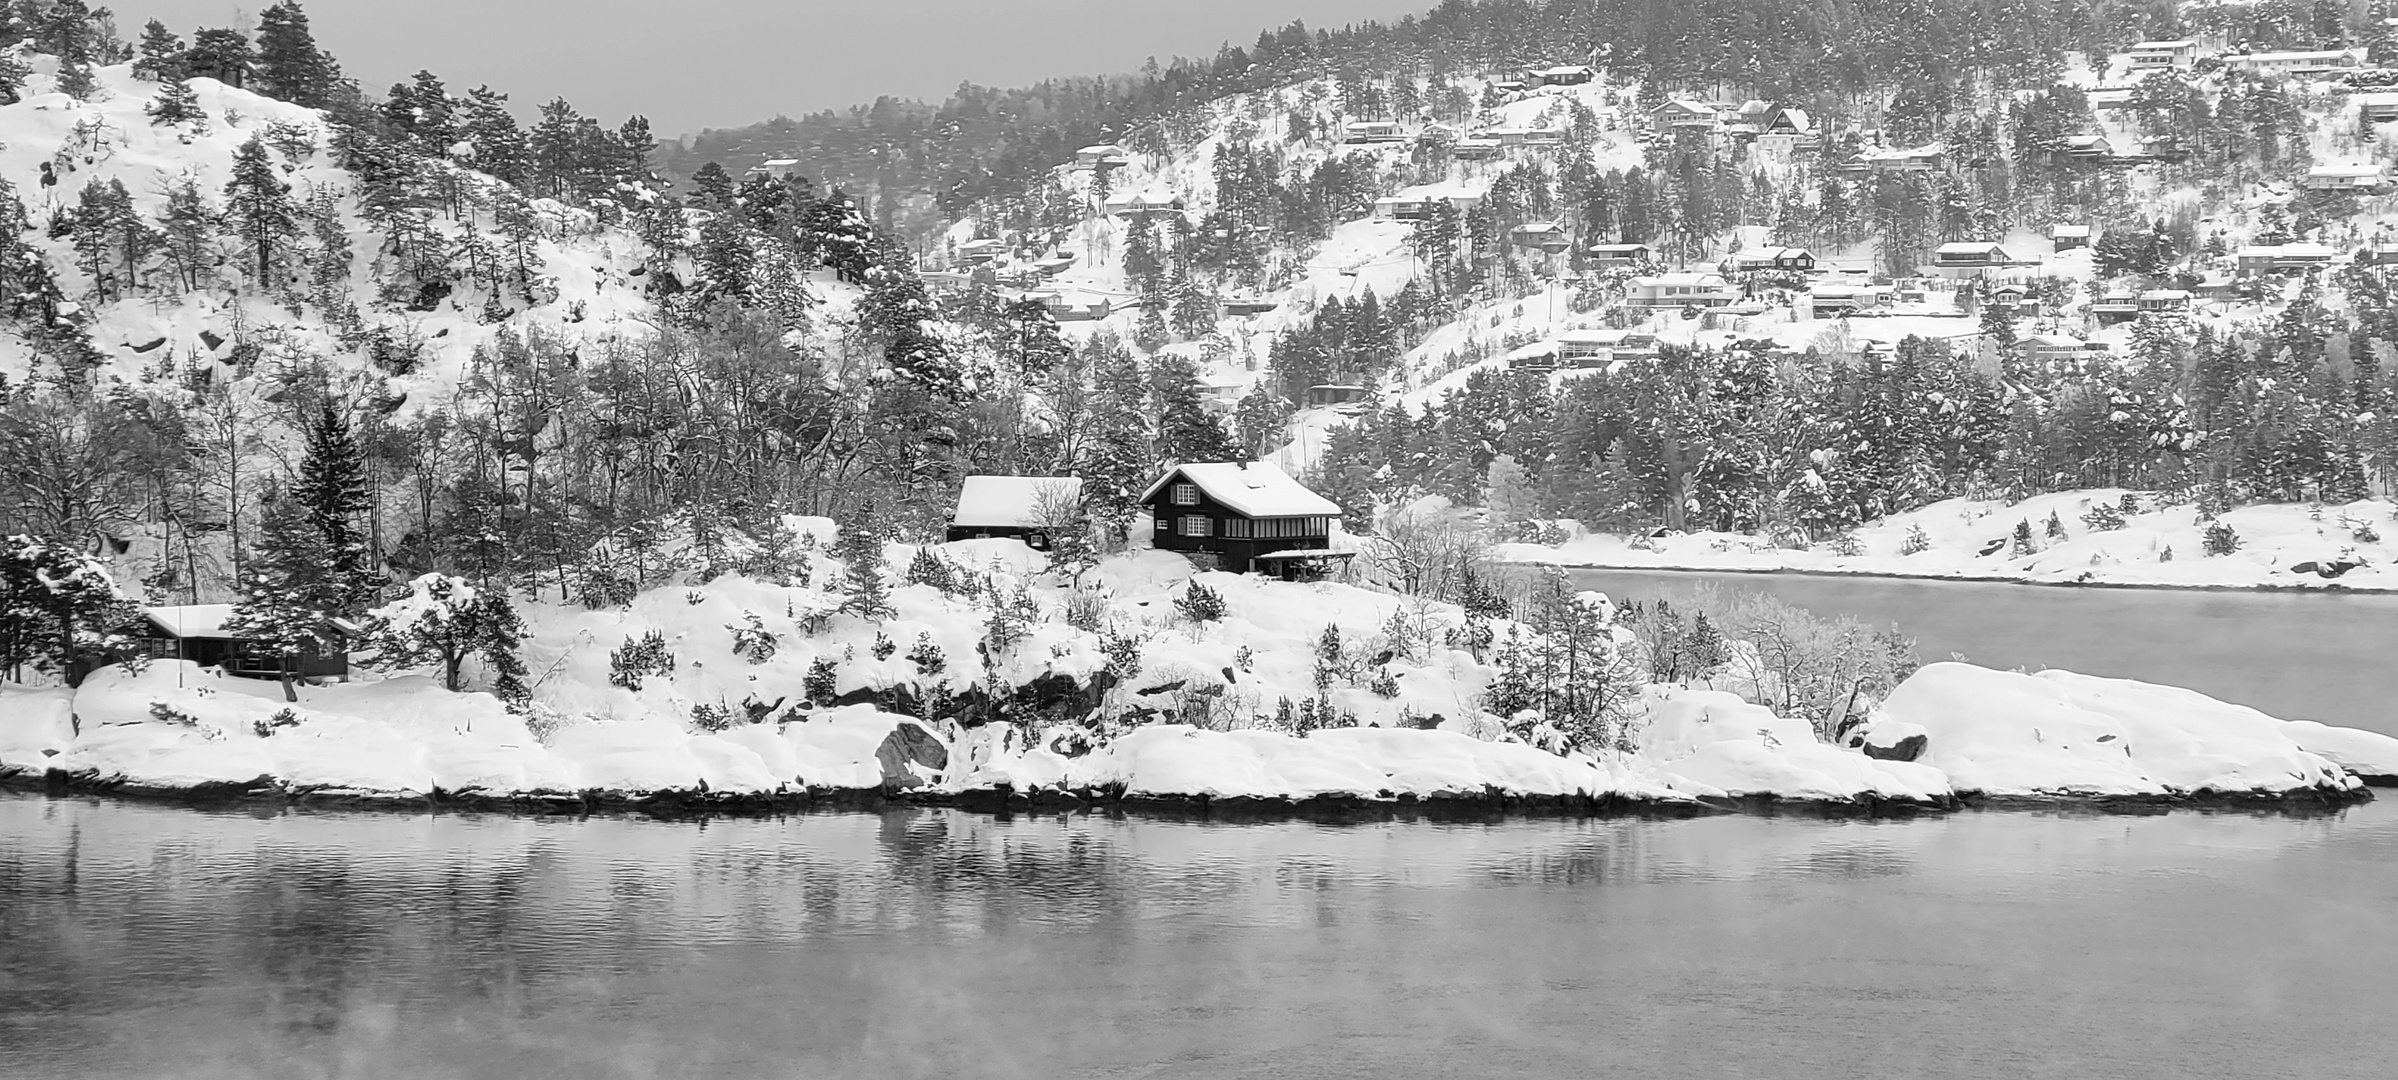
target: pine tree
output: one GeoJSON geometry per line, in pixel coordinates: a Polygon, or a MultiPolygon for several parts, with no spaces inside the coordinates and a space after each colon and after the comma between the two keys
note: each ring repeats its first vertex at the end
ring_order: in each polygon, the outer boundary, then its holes
{"type": "Polygon", "coordinates": [[[376,653],[378,665],[400,669],[439,664],[445,689],[462,690],[462,664],[468,657],[479,656],[494,674],[493,694],[519,708],[531,693],[523,680],[526,672],[518,653],[519,643],[528,636],[510,598],[503,590],[480,588],[460,578],[430,572],[409,583],[407,594],[371,612],[372,628],[367,647],[376,653]]]}
{"type": "Polygon", "coordinates": [[[61,672],[71,687],[81,680],[81,659],[111,641],[114,629],[134,614],[101,560],[79,552],[74,544],[60,544],[22,533],[0,538],[0,676],[21,681],[26,667],[61,672]]]}
{"type": "Polygon", "coordinates": [[[201,29],[195,33],[191,47],[182,56],[183,67],[190,76],[213,78],[230,86],[241,88],[246,85],[255,55],[248,37],[235,29],[201,29]]]}
{"type": "Polygon", "coordinates": [[[197,131],[205,132],[208,118],[195,93],[188,83],[180,79],[168,79],[161,84],[158,94],[143,109],[154,126],[171,126],[187,122],[195,124],[197,131]]]}
{"type": "Polygon", "coordinates": [[[841,611],[879,622],[895,617],[885,576],[886,562],[883,550],[885,535],[870,503],[859,508],[854,518],[840,525],[833,551],[834,556],[842,560],[848,585],[848,594],[840,607],[841,611]]]}
{"type": "Polygon", "coordinates": [[[482,85],[469,92],[459,112],[458,135],[472,150],[472,167],[501,180],[520,184],[527,179],[531,150],[529,140],[507,105],[507,96],[482,85]]]}
{"type": "Polygon", "coordinates": [[[372,568],[367,543],[355,524],[370,504],[363,453],[354,438],[347,417],[329,400],[323,401],[305,428],[305,452],[289,498],[303,510],[307,525],[314,530],[327,564],[324,571],[328,584],[329,612],[342,615],[356,614],[377,599],[383,580],[372,568]]]}
{"type": "Polygon", "coordinates": [[[1158,423],[1157,452],[1164,458],[1180,462],[1215,462],[1245,459],[1233,445],[1219,419],[1207,408],[1196,365],[1189,357],[1174,353],[1160,355],[1152,364],[1151,386],[1156,400],[1158,423]]]}
{"type": "Polygon", "coordinates": [[[306,107],[323,107],[339,76],[335,63],[315,43],[306,14],[294,0],[284,0],[260,12],[254,78],[258,92],[306,107]]]}
{"type": "Polygon", "coordinates": [[[193,178],[186,175],[168,187],[166,204],[161,212],[159,224],[163,240],[163,250],[184,291],[197,289],[203,275],[213,274],[216,262],[217,234],[216,214],[193,178]]]}
{"type": "Polygon", "coordinates": [[[137,79],[162,82],[179,81],[186,77],[184,57],[185,45],[182,39],[159,20],[151,19],[145,25],[142,36],[137,46],[137,57],[131,71],[137,79]]]}
{"type": "Polygon", "coordinates": [[[289,186],[280,178],[262,138],[254,135],[234,153],[232,177],[225,187],[228,224],[252,260],[256,280],[263,286],[273,286],[276,265],[285,248],[301,233],[298,208],[289,195],[289,186]]]}
{"type": "Polygon", "coordinates": [[[77,58],[60,58],[56,84],[58,90],[80,101],[91,101],[100,89],[92,68],[88,61],[77,58]]]}
{"type": "Polygon", "coordinates": [[[251,545],[243,566],[239,597],[225,628],[234,635],[257,641],[274,651],[286,701],[297,701],[295,682],[299,662],[314,651],[318,627],[338,610],[338,590],[329,573],[333,553],[307,521],[306,508],[290,499],[270,496],[261,515],[259,536],[251,545]]]}

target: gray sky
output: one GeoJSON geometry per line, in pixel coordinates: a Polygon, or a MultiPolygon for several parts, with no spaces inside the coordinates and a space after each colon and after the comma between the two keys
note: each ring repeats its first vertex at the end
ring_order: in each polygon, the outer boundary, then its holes
{"type": "MultiPolygon", "coordinates": [[[[1311,27],[1397,17],[1431,8],[1431,0],[301,0],[320,43],[338,57],[348,74],[378,91],[421,68],[431,69],[456,92],[487,82],[524,107],[560,94],[611,126],[633,112],[645,113],[661,137],[860,103],[882,94],[938,100],[963,80],[994,86],[1020,85],[1048,77],[1132,71],[1148,56],[1211,56],[1225,39],[1246,47],[1260,29],[1302,18],[1311,27]]],[[[152,17],[188,37],[195,26],[229,24],[236,7],[255,13],[267,3],[218,0],[108,0],[128,40],[152,17]]]]}

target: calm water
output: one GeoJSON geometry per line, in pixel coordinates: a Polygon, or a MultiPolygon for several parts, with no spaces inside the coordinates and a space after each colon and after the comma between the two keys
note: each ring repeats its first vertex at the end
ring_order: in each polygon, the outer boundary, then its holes
{"type": "MultiPolygon", "coordinates": [[[[937,810],[695,823],[297,812],[258,815],[0,794],[0,1077],[1138,1077],[1142,1078],[1673,1077],[2383,1077],[2398,1069],[2398,799],[2322,817],[1977,813],[1910,821],[1519,821],[1496,826],[1207,824],[1089,818],[1004,821],[937,810]]],[[[1905,625],[1925,654],[2179,682],[2282,714],[2398,731],[2388,710],[2398,652],[2398,598],[2086,591],[1884,581],[1741,577],[1810,608],[1905,625]]],[[[1689,590],[1692,576],[1584,573],[1585,582],[1620,596],[1689,590]]]]}
{"type": "Polygon", "coordinates": [[[1495,826],[1214,825],[1097,819],[1003,821],[940,810],[692,823],[286,812],[265,816],[0,794],[0,1075],[12,1077],[1360,1077],[2386,1077],[2398,1058],[2398,800],[2313,818],[2182,813],[2145,817],[1983,813],[1879,824],[1729,817],[1680,822],[1524,821],[1495,826]]]}
{"type": "Polygon", "coordinates": [[[1732,589],[1772,593],[1819,614],[1849,614],[1873,625],[1897,624],[1918,642],[1918,656],[1928,662],[1958,653],[1982,665],[2033,670],[2050,667],[2185,686],[2290,719],[2308,719],[2398,734],[2398,595],[2211,592],[2043,587],[2003,584],[1787,575],[1574,571],[1576,581],[1617,598],[1684,597],[1704,581],[1732,589]]]}

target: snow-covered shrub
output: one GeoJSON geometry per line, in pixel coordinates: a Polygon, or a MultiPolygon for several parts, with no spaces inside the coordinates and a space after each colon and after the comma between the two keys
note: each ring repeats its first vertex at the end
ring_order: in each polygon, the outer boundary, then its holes
{"type": "Polygon", "coordinates": [[[1106,658],[1105,670],[1120,682],[1126,682],[1137,676],[1142,668],[1142,652],[1147,636],[1134,632],[1121,632],[1110,626],[1099,633],[1101,654],[1106,658]]]}
{"type": "Polygon", "coordinates": [[[154,701],[149,704],[148,713],[154,721],[181,727],[195,728],[199,726],[198,717],[176,709],[163,702],[154,701]]]}
{"type": "Polygon", "coordinates": [[[875,660],[880,661],[887,660],[895,653],[897,648],[895,643],[884,631],[878,630],[870,646],[869,652],[875,660]]]}
{"type": "Polygon", "coordinates": [[[921,678],[929,679],[940,675],[946,668],[946,655],[938,644],[932,641],[929,632],[920,632],[916,641],[907,652],[906,657],[914,667],[921,678]]]}
{"type": "Polygon", "coordinates": [[[1104,593],[1078,590],[1070,594],[1066,600],[1064,618],[1069,627],[1083,632],[1097,634],[1103,627],[1109,608],[1109,601],[1104,593]]]}
{"type": "Polygon", "coordinates": [[[2119,497],[2117,508],[2121,513],[2127,516],[2138,514],[2142,512],[2139,498],[2135,493],[2125,492],[2119,497]]]}
{"type": "Polygon", "coordinates": [[[1236,649],[1233,662],[1236,669],[1241,672],[1248,673],[1254,671],[1254,651],[1251,646],[1244,644],[1236,649]]]}
{"type": "Polygon", "coordinates": [[[732,710],[720,702],[715,704],[698,703],[691,706],[691,714],[694,722],[701,730],[709,732],[721,732],[729,729],[733,726],[734,718],[732,710]]]}
{"type": "Polygon", "coordinates": [[[837,698],[837,663],[828,657],[817,657],[811,661],[802,684],[802,692],[806,699],[817,706],[828,707],[834,704],[837,698]]]}
{"type": "Polygon", "coordinates": [[[2094,532],[2104,532],[2121,530],[2126,527],[2127,522],[2124,513],[2116,504],[2098,503],[2080,517],[2087,528],[2094,532]]]}
{"type": "Polygon", "coordinates": [[[2047,540],[2054,541],[2062,541],[2068,539],[2068,534],[2057,513],[2053,509],[2044,526],[2044,533],[2047,540]]]}
{"type": "Polygon", "coordinates": [[[2037,554],[2038,548],[2028,519],[2019,520],[2012,534],[2010,552],[2012,557],[2023,557],[2037,554]]]}
{"type": "Polygon", "coordinates": [[[733,635],[733,652],[753,665],[765,663],[775,655],[780,637],[764,627],[761,617],[752,611],[743,610],[743,622],[725,626],[733,635]]]}
{"type": "Polygon", "coordinates": [[[652,630],[639,637],[628,636],[622,645],[611,652],[609,684],[631,691],[639,691],[648,676],[671,676],[676,669],[676,660],[661,631],[652,630]]]}
{"type": "Polygon", "coordinates": [[[2210,557],[2231,555],[2241,546],[2241,539],[2232,527],[2218,519],[2210,522],[2202,532],[2203,553],[2210,557]]]}
{"type": "Polygon", "coordinates": [[[2359,521],[2352,530],[2352,536],[2358,543],[2378,543],[2381,538],[2370,522],[2359,521]]]}
{"type": "Polygon", "coordinates": [[[2172,546],[2168,545],[2161,550],[2159,557],[2159,562],[2170,562],[2174,560],[2174,552],[2172,546]]]}
{"type": "Polygon", "coordinates": [[[299,726],[303,721],[290,707],[279,710],[269,717],[253,721],[253,729],[256,735],[261,738],[271,737],[278,730],[299,726]]]}
{"type": "Polygon", "coordinates": [[[1931,544],[1929,536],[1919,523],[1910,526],[1908,531],[1902,542],[1900,552],[1901,556],[1911,556],[1930,550],[1931,544]]]}
{"type": "Polygon", "coordinates": [[[1225,603],[1220,593],[1195,579],[1188,582],[1184,592],[1175,598],[1174,606],[1181,615],[1195,623],[1205,623],[1220,620],[1226,615],[1225,603]]]}
{"type": "Polygon", "coordinates": [[[1856,557],[1865,554],[1864,544],[1852,529],[1835,534],[1827,543],[1827,547],[1836,557],[1856,557]]]}
{"type": "Polygon", "coordinates": [[[906,571],[906,580],[911,583],[930,586],[945,594],[955,594],[958,590],[958,569],[930,546],[918,547],[906,571]]]}
{"type": "Polygon", "coordinates": [[[1369,683],[1369,691],[1385,699],[1392,699],[1398,697],[1400,690],[1397,680],[1387,667],[1377,668],[1375,676],[1369,683]]]}

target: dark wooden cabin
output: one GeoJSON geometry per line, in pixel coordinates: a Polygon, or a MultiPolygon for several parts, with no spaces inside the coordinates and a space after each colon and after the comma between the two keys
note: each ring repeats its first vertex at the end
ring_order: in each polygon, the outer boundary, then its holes
{"type": "MultiPolygon", "coordinates": [[[[136,637],[140,653],[154,659],[181,659],[206,667],[221,668],[226,674],[245,678],[280,679],[284,661],[271,645],[234,635],[224,628],[234,612],[231,604],[146,607],[129,631],[136,637]]],[[[348,651],[360,628],[344,619],[327,618],[316,628],[315,641],[295,661],[293,673],[297,678],[346,680],[349,672],[348,651]]]]}
{"type": "Polygon", "coordinates": [[[1287,579],[1317,576],[1351,553],[1330,551],[1331,526],[1342,513],[1340,506],[1306,488],[1273,465],[1262,462],[1187,463],[1171,470],[1147,488],[1139,500],[1151,511],[1155,548],[1185,553],[1198,562],[1213,561],[1218,569],[1237,573],[1260,572],[1287,579]]]}

